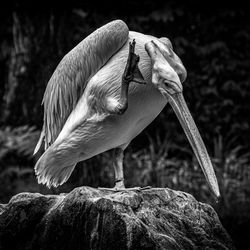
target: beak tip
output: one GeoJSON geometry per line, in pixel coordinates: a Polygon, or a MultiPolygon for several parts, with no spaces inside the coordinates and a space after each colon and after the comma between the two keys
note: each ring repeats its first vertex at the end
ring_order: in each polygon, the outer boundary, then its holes
{"type": "Polygon", "coordinates": [[[214,193],[215,200],[217,204],[221,201],[221,197],[219,189],[218,189],[212,193],[214,193]]]}
{"type": "Polygon", "coordinates": [[[217,204],[220,203],[221,200],[221,196],[219,195],[217,196],[216,197],[216,202],[217,204]]]}

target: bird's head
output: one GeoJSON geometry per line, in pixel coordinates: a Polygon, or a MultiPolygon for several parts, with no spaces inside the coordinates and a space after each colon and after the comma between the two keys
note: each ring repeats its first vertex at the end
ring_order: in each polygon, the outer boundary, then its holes
{"type": "Polygon", "coordinates": [[[151,59],[152,63],[152,83],[161,91],[164,96],[167,94],[167,97],[176,93],[181,93],[183,90],[182,84],[185,80],[187,75],[186,70],[178,56],[174,53],[171,42],[166,38],[162,41],[158,40],[152,41],[146,44],[145,47],[151,59]]]}
{"type": "Polygon", "coordinates": [[[180,122],[191,145],[205,176],[210,188],[215,196],[219,199],[220,195],[219,188],[212,164],[203,141],[192,117],[182,94],[183,90],[182,82],[185,81],[187,73],[180,59],[174,52],[170,41],[166,38],[148,42],[145,46],[145,48],[151,58],[152,66],[152,82],[160,91],[170,104],[175,112],[180,122]]]}

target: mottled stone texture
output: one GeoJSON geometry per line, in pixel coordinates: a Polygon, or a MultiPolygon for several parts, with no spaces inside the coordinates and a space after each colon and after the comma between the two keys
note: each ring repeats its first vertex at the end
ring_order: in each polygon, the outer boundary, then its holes
{"type": "Polygon", "coordinates": [[[222,226],[216,214],[211,206],[197,202],[191,195],[183,192],[157,188],[142,191],[114,192],[85,187],[75,188],[70,194],[52,195],[43,195],[35,193],[22,193],[13,197],[7,205],[0,205],[0,249],[41,249],[56,250],[71,249],[75,250],[82,249],[116,249],[129,249],[133,250],[140,249],[212,249],[234,249],[231,240],[222,226]]]}

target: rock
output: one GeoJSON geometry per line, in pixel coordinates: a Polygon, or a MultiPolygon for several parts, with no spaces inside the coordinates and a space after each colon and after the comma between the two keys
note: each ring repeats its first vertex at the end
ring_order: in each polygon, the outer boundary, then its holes
{"type": "Polygon", "coordinates": [[[68,194],[52,195],[43,195],[36,193],[22,193],[13,197],[8,204],[0,206],[0,249],[44,249],[55,250],[71,249],[75,250],[82,249],[132,249],[186,249],[234,249],[232,242],[219,220],[217,215],[211,206],[196,201],[193,196],[186,193],[165,188],[154,188],[142,191],[114,192],[87,187],[79,187],[68,194]]]}

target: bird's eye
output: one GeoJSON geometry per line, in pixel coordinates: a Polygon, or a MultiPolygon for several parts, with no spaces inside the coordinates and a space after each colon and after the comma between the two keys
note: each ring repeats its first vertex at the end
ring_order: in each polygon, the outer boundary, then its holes
{"type": "Polygon", "coordinates": [[[165,79],[164,81],[164,85],[165,85],[167,91],[171,94],[179,93],[183,91],[182,85],[176,82],[169,79],[165,79]]]}

